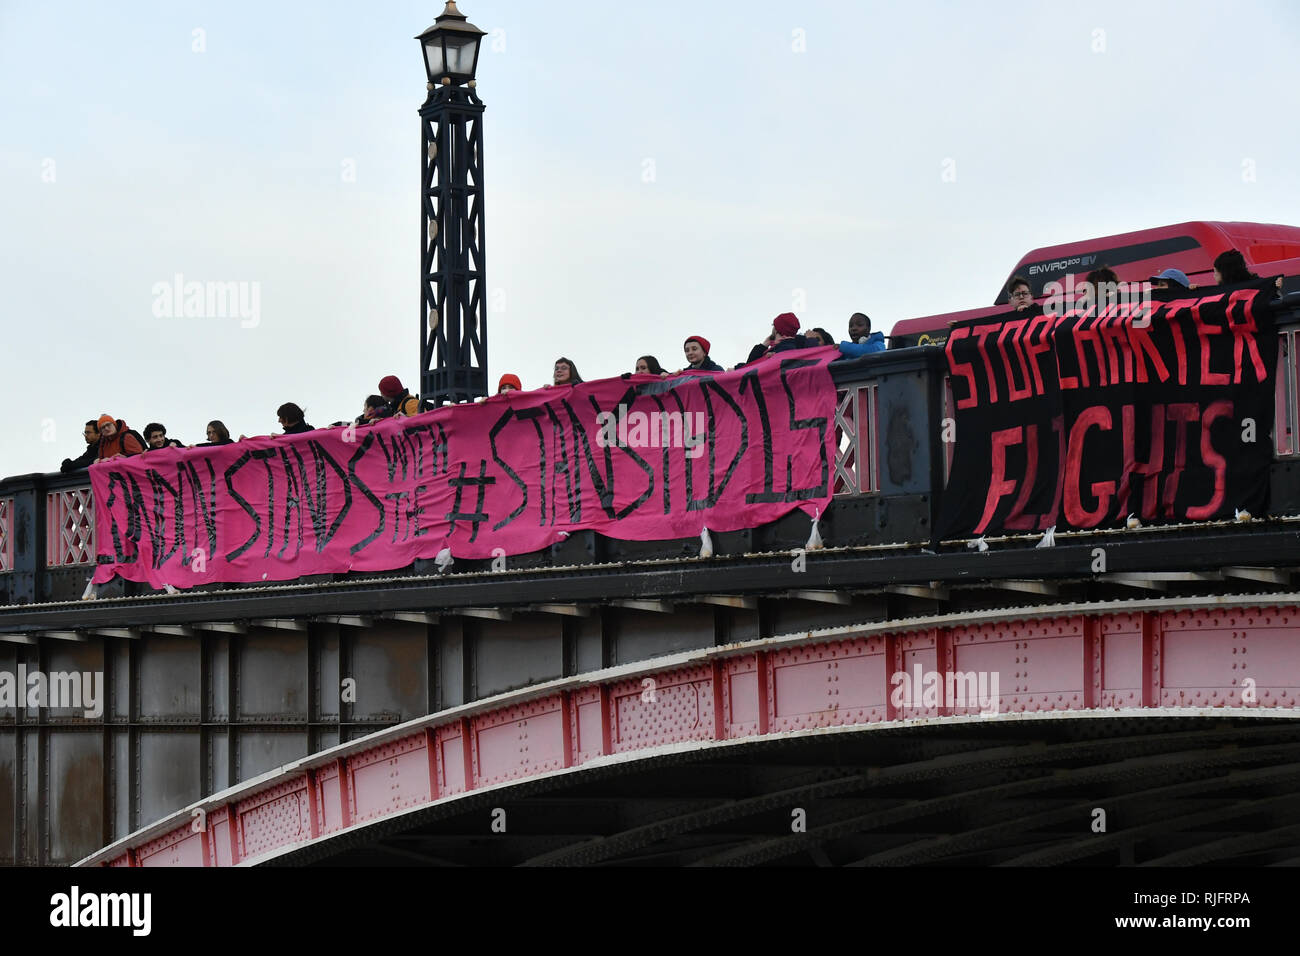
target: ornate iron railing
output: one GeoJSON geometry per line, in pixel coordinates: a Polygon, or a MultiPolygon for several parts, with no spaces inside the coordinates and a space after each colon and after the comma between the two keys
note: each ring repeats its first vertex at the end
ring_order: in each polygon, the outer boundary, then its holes
{"type": "Polygon", "coordinates": [[[93,497],[89,486],[50,492],[46,497],[46,567],[64,567],[94,564],[96,559],[93,497]]]}

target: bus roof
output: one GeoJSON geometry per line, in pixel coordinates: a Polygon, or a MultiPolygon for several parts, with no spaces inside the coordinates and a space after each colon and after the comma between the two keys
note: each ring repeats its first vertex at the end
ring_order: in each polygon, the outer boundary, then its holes
{"type": "Polygon", "coordinates": [[[922,338],[943,341],[952,322],[1003,312],[1008,302],[1006,285],[1014,275],[1026,277],[1037,300],[1042,298],[1048,282],[1063,282],[1071,274],[1078,282],[1093,270],[1107,265],[1124,281],[1142,281],[1169,267],[1181,269],[1194,285],[1213,285],[1213,260],[1223,252],[1233,248],[1240,250],[1252,271],[1266,273],[1270,262],[1284,275],[1300,275],[1300,227],[1242,222],[1196,221],[1035,249],[1025,255],[1006,276],[991,306],[904,320],[895,324],[891,333],[892,345],[914,345],[922,338]]]}

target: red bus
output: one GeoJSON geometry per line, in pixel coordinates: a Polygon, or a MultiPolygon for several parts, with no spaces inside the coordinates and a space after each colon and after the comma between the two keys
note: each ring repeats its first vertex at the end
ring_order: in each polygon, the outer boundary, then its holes
{"type": "Polygon", "coordinates": [[[1036,249],[1026,254],[1006,276],[991,306],[904,320],[895,324],[890,337],[890,348],[943,343],[953,322],[1005,313],[1009,308],[1005,285],[1015,274],[1027,278],[1037,302],[1045,300],[1044,286],[1053,281],[1063,283],[1071,274],[1077,283],[1093,270],[1107,265],[1125,282],[1145,280],[1169,267],[1182,270],[1194,286],[1214,285],[1212,260],[1233,247],[1242,252],[1249,268],[1261,276],[1283,275],[1285,293],[1300,290],[1300,227],[1254,223],[1197,221],[1036,249]]]}

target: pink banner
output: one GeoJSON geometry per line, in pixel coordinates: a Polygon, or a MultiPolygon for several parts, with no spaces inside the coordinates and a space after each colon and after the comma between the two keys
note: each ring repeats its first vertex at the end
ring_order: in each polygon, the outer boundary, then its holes
{"type": "Polygon", "coordinates": [[[219,582],[283,581],[307,575],[399,569],[448,548],[456,558],[480,559],[538,551],[581,529],[627,540],[660,540],[757,527],[800,507],[810,514],[830,503],[835,451],[833,420],[836,394],[827,366],[839,353],[829,348],[780,354],[737,372],[660,378],[645,375],[507,395],[365,427],[323,429],[301,435],[250,439],[222,447],[154,452],[92,466],[98,550],[97,584],[115,577],[178,589],[219,582]]]}

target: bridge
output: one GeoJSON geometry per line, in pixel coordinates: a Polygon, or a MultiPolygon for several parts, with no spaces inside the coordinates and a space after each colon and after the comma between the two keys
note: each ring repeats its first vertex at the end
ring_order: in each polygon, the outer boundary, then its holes
{"type": "Polygon", "coordinates": [[[627,542],[587,531],[495,570],[491,561],[459,561],[447,572],[422,559],[396,572],[320,576],[269,585],[214,585],[175,595],[117,579],[83,602],[97,551],[91,493],[84,476],[24,476],[0,481],[0,673],[102,674],[102,707],[0,705],[0,854],[6,862],[144,866],[322,862],[446,863],[689,862],[1280,862],[1300,856],[1295,794],[1300,641],[1294,574],[1300,563],[1295,306],[1283,306],[1270,515],[1227,521],[1061,534],[1048,549],[1039,534],[934,543],[951,447],[940,438],[952,401],[941,349],[909,348],[833,365],[839,435],[834,502],[817,525],[824,547],[810,547],[810,520],[798,513],[761,527],[715,535],[705,556],[699,539],[627,542]],[[1000,687],[974,691],[949,675],[1000,674],[1000,687]],[[1112,818],[1104,835],[1088,828],[1097,807],[1112,818]]]}

